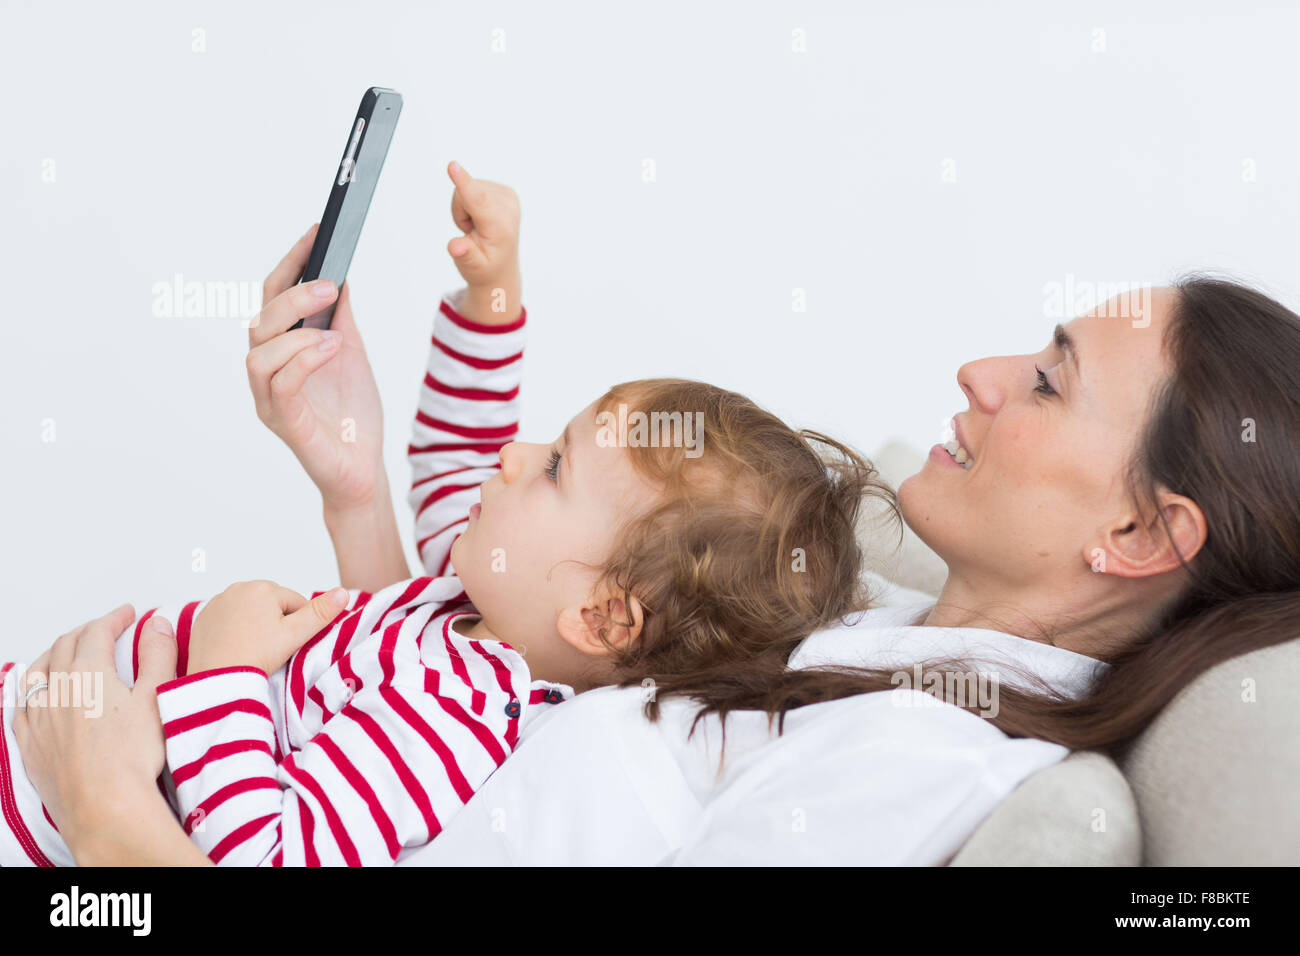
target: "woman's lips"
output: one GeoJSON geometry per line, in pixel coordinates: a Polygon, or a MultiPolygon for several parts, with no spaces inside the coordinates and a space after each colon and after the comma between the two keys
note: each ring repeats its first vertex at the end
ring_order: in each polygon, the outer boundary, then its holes
{"type": "Polygon", "coordinates": [[[930,449],[929,458],[936,461],[941,465],[965,472],[967,470],[952,457],[947,451],[942,444],[936,444],[930,449]]]}
{"type": "Polygon", "coordinates": [[[474,503],[469,510],[469,516],[472,520],[478,518],[481,512],[481,503],[474,503]]]}

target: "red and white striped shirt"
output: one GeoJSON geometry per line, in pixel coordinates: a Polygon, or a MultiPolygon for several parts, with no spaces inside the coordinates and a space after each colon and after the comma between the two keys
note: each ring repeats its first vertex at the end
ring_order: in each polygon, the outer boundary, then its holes
{"type": "MultiPolygon", "coordinates": [[[[573,696],[569,686],[533,680],[523,657],[504,642],[469,640],[451,625],[459,617],[477,615],[449,564],[450,549],[478,495],[478,486],[500,468],[498,450],[516,434],[524,316],[507,326],[482,326],[459,316],[454,295],[441,303],[409,451],[417,543],[427,576],[400,582],[372,595],[354,590],[347,608],[270,677],[252,666],[186,673],[190,626],[203,601],[164,611],[177,625],[178,676],[157,690],[168,764],[160,784],[190,837],[217,863],[247,865],[389,865],[404,852],[429,842],[514,749],[524,726],[543,708],[573,696]]],[[[3,665],[4,746],[0,748],[0,865],[56,865],[74,862],[24,772],[11,730],[22,666],[3,665]]],[[[118,639],[116,657],[120,676],[132,683],[138,671],[138,642],[143,624],[155,607],[118,639]]]]}

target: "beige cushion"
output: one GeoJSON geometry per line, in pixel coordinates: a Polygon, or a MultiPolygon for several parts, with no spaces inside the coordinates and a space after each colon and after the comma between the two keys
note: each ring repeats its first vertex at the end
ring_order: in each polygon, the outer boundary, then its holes
{"type": "Polygon", "coordinates": [[[1125,755],[1121,764],[1137,799],[1143,831],[1144,861],[1147,865],[1300,865],[1300,715],[1296,689],[1300,684],[1300,639],[1230,660],[1209,671],[1179,693],[1125,755]]]}
{"type": "Polygon", "coordinates": [[[1011,866],[1070,865],[1134,866],[1140,864],[1142,843],[1137,807],[1128,784],[1111,758],[1095,752],[1072,752],[1066,759],[1029,777],[986,819],[951,861],[951,866],[1011,866]]]}

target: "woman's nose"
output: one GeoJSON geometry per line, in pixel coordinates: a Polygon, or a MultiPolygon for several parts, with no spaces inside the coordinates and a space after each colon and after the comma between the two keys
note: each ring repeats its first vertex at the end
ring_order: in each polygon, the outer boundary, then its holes
{"type": "Polygon", "coordinates": [[[989,414],[995,413],[1003,398],[1005,386],[1002,380],[1004,375],[1009,372],[1009,361],[1005,358],[986,358],[966,363],[960,367],[957,376],[958,383],[973,408],[989,414]]]}

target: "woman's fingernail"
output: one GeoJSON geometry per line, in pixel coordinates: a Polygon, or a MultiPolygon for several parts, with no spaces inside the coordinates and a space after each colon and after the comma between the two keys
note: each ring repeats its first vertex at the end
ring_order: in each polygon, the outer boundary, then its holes
{"type": "Polygon", "coordinates": [[[166,618],[154,616],[149,619],[149,627],[152,631],[165,637],[172,637],[174,633],[172,626],[166,618]]]}
{"type": "Polygon", "coordinates": [[[344,588],[335,588],[329,592],[328,597],[337,607],[342,608],[347,605],[349,598],[349,594],[344,588]]]}
{"type": "Polygon", "coordinates": [[[340,344],[341,338],[341,333],[335,330],[322,331],[322,336],[317,348],[322,351],[329,351],[334,349],[340,344]]]}
{"type": "Polygon", "coordinates": [[[310,285],[310,290],[313,295],[322,298],[327,298],[333,295],[335,291],[335,285],[331,280],[325,279],[319,279],[313,281],[310,285]]]}

